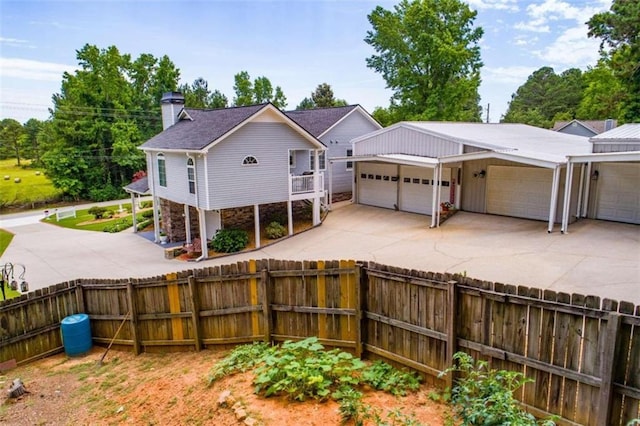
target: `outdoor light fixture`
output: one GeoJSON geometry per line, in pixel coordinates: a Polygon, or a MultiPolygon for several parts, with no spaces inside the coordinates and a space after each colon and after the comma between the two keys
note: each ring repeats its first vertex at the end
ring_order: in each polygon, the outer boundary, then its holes
{"type": "Polygon", "coordinates": [[[20,290],[23,294],[24,293],[28,292],[29,287],[27,282],[26,281],[22,281],[20,285],[20,290]]]}
{"type": "Polygon", "coordinates": [[[486,172],[485,170],[481,170],[478,172],[474,172],[473,176],[477,178],[485,178],[486,174],[486,172]]]}

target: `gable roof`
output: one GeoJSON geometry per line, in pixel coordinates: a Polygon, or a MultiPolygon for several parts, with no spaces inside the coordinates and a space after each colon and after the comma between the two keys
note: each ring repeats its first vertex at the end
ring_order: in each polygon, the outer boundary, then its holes
{"type": "Polygon", "coordinates": [[[142,195],[146,195],[150,194],[148,181],[148,177],[144,175],[144,177],[137,180],[129,184],[123,188],[126,192],[136,194],[142,195]]]}
{"type": "Polygon", "coordinates": [[[355,110],[359,110],[374,123],[378,123],[359,105],[348,105],[350,106],[320,108],[305,110],[294,110],[285,112],[285,114],[316,137],[319,138],[347,116],[355,110]]]}
{"type": "Polygon", "coordinates": [[[587,137],[566,134],[523,124],[501,123],[431,122],[401,122],[383,129],[352,140],[353,144],[361,143],[371,138],[401,127],[414,131],[453,142],[488,150],[483,152],[449,156],[457,161],[465,158],[499,156],[511,158],[516,161],[529,160],[549,165],[556,164],[565,164],[567,155],[581,155],[590,153],[592,149],[587,137]]]}
{"type": "Polygon", "coordinates": [[[640,123],[628,123],[598,135],[590,138],[589,140],[593,142],[640,142],[640,123]]]}
{"type": "MultiPolygon", "coordinates": [[[[556,131],[560,131],[574,123],[583,127],[590,131],[596,135],[605,132],[607,129],[607,120],[577,120],[576,119],[569,121],[558,121],[554,123],[552,130],[556,131]]],[[[612,119],[610,122],[613,126],[613,127],[617,126],[617,120],[612,119]]]]}
{"type": "Polygon", "coordinates": [[[139,147],[143,150],[201,151],[213,144],[219,142],[247,122],[262,112],[269,111],[278,115],[299,133],[320,149],[325,149],[324,145],[309,132],[270,103],[256,105],[215,109],[199,109],[183,108],[179,115],[179,121],[150,139],[139,147]]]}

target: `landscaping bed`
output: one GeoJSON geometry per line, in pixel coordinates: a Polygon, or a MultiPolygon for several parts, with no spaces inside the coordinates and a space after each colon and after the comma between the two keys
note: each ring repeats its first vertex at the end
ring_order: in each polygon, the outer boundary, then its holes
{"type": "MultiPolygon", "coordinates": [[[[101,367],[97,362],[104,352],[104,348],[94,348],[86,357],[68,358],[62,353],[4,373],[0,378],[0,385],[5,387],[15,378],[20,377],[29,393],[16,400],[7,400],[0,408],[0,423],[11,425],[36,424],[45,425],[90,424],[94,425],[119,424],[199,424],[233,425],[244,424],[237,417],[237,412],[227,403],[219,404],[222,396],[230,394],[232,402],[239,402],[247,416],[255,420],[255,424],[287,426],[302,425],[339,425],[341,420],[338,403],[331,401],[323,402],[313,399],[302,402],[292,402],[284,397],[265,398],[254,394],[253,375],[249,372],[227,376],[207,386],[207,378],[214,364],[229,354],[228,350],[210,349],[197,353],[147,353],[136,356],[131,353],[110,351],[101,367]]],[[[385,392],[369,390],[365,391],[364,402],[384,413],[396,410],[412,416],[423,425],[443,425],[448,406],[431,401],[429,397],[434,390],[423,385],[418,390],[403,397],[397,397],[385,392]]]]}

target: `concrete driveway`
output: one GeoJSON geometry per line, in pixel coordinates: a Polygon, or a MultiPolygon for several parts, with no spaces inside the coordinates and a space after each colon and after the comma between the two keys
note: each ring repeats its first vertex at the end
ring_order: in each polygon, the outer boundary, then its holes
{"type": "Polygon", "coordinates": [[[70,230],[46,224],[4,220],[0,226],[16,234],[0,262],[15,262],[27,265],[26,279],[34,289],[81,277],[93,278],[146,277],[164,273],[216,265],[254,258],[272,258],[293,260],[340,259],[372,260],[396,266],[438,272],[464,273],[475,278],[566,292],[593,295],[640,304],[640,226],[584,219],[570,226],[569,234],[547,233],[545,222],[460,212],[448,220],[439,229],[429,229],[430,219],[425,216],[345,203],[336,206],[320,227],[256,251],[195,263],[163,259],[163,248],[129,231],[117,234],[70,230]]]}

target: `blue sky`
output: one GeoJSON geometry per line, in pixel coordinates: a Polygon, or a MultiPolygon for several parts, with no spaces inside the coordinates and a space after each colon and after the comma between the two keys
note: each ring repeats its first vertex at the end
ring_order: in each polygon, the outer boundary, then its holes
{"type": "MultiPolygon", "coordinates": [[[[231,100],[233,96],[233,75],[245,69],[253,78],[264,75],[283,88],[291,110],[320,83],[327,82],[331,85],[336,96],[361,105],[371,112],[377,106],[388,106],[391,94],[381,76],[365,66],[365,59],[374,52],[363,40],[370,27],[367,16],[378,4],[390,10],[397,1],[344,0],[340,1],[172,1],[166,0],[130,1],[66,1],[0,0],[0,118],[15,118],[22,123],[31,117],[47,119],[52,94],[59,92],[63,71],[74,71],[77,64],[76,51],[87,43],[103,48],[113,45],[135,57],[142,53],[150,53],[157,57],[167,54],[181,71],[181,83],[190,83],[198,77],[206,78],[211,89],[219,89],[231,100]]],[[[479,12],[475,24],[484,28],[485,34],[481,42],[483,60],[481,94],[483,107],[490,103],[490,120],[496,123],[504,113],[511,96],[533,71],[543,66],[552,66],[558,73],[573,66],[583,69],[597,62],[599,41],[587,38],[586,21],[595,13],[609,9],[611,0],[467,0],[471,7],[479,12]]]]}

